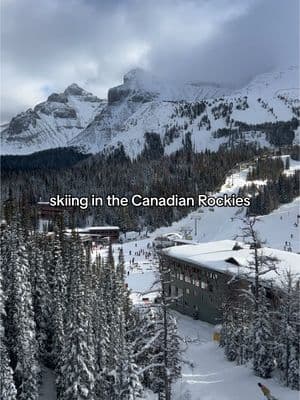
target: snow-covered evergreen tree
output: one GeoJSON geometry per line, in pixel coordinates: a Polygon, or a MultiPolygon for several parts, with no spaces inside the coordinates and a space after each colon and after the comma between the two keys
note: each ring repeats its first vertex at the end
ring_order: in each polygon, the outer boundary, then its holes
{"type": "Polygon", "coordinates": [[[2,258],[0,253],[0,261],[1,265],[0,274],[0,355],[1,353],[0,362],[0,400],[16,400],[16,395],[17,393],[13,377],[13,372],[10,363],[9,357],[6,346],[6,341],[3,320],[5,316],[4,303],[4,293],[2,289],[2,285],[3,281],[2,276],[3,271],[2,268],[2,258]]]}
{"type": "Polygon", "coordinates": [[[96,373],[95,362],[94,342],[92,335],[92,325],[86,312],[85,285],[85,281],[84,277],[86,264],[84,258],[84,251],[78,239],[74,237],[75,245],[76,250],[72,255],[71,263],[73,267],[73,271],[70,290],[70,300],[64,338],[64,345],[59,362],[60,367],[58,381],[58,396],[59,400],[95,400],[95,377],[96,373]]]}
{"type": "Polygon", "coordinates": [[[9,360],[8,353],[2,338],[0,338],[0,351],[1,355],[0,364],[0,390],[1,388],[0,396],[0,400],[16,400],[17,391],[14,383],[13,376],[13,372],[9,360]]]}
{"type": "Polygon", "coordinates": [[[253,281],[248,290],[244,290],[245,301],[249,308],[251,317],[249,324],[249,328],[244,337],[245,342],[243,346],[247,345],[251,349],[253,360],[253,369],[256,375],[266,378],[270,377],[272,372],[275,367],[275,346],[273,328],[273,317],[272,306],[267,299],[264,279],[264,275],[271,271],[276,271],[277,258],[265,255],[262,246],[263,242],[260,238],[255,226],[259,220],[257,218],[247,217],[243,220],[242,233],[237,237],[242,237],[244,241],[253,249],[253,257],[248,264],[247,271],[239,278],[253,281]]]}
{"type": "Polygon", "coordinates": [[[180,351],[180,339],[177,333],[177,327],[175,318],[170,314],[170,305],[173,299],[169,297],[168,288],[170,284],[170,273],[169,269],[165,264],[162,258],[159,261],[159,283],[161,288],[160,295],[160,301],[156,306],[154,315],[156,327],[154,336],[150,340],[153,346],[152,353],[155,359],[151,361],[154,367],[152,370],[153,377],[157,385],[156,390],[164,400],[170,400],[172,395],[172,384],[180,375],[180,366],[181,362],[180,351]]]}
{"type": "Polygon", "coordinates": [[[277,345],[278,351],[277,361],[281,374],[281,379],[285,384],[293,389],[300,390],[300,346],[299,342],[300,332],[300,314],[299,283],[291,273],[289,270],[285,274],[279,294],[280,302],[279,308],[277,313],[278,329],[277,345]]]}
{"type": "Polygon", "coordinates": [[[253,369],[255,374],[263,378],[270,378],[275,367],[274,344],[274,339],[272,321],[272,313],[270,310],[270,306],[267,300],[265,290],[264,288],[259,288],[259,299],[258,310],[255,310],[252,327],[253,341],[253,369]]]}
{"type": "Polygon", "coordinates": [[[36,333],[39,351],[39,357],[47,364],[48,338],[50,330],[51,315],[50,304],[52,304],[52,299],[47,278],[47,269],[45,268],[44,259],[45,246],[46,238],[42,235],[35,234],[31,239],[31,255],[29,260],[30,268],[33,303],[34,315],[36,327],[36,333]]]}
{"type": "Polygon", "coordinates": [[[237,358],[236,335],[237,324],[235,323],[234,316],[233,300],[228,298],[224,303],[222,309],[222,314],[223,320],[222,318],[221,340],[220,345],[224,348],[224,352],[226,357],[229,361],[233,361],[237,358]]]}
{"type": "Polygon", "coordinates": [[[17,221],[14,220],[10,229],[9,241],[7,251],[11,254],[7,258],[8,265],[6,267],[9,274],[7,278],[8,284],[6,294],[6,311],[7,315],[5,327],[7,334],[7,339],[18,395],[18,399],[23,400],[36,400],[38,395],[38,376],[37,347],[32,298],[32,292],[30,278],[30,269],[28,261],[27,252],[23,237],[23,233],[17,221]]]}
{"type": "Polygon", "coordinates": [[[61,244],[58,235],[55,236],[53,243],[51,258],[51,270],[53,274],[51,278],[52,300],[52,328],[53,332],[52,341],[52,359],[57,368],[59,368],[58,363],[64,344],[64,311],[66,308],[66,295],[67,293],[66,288],[67,280],[62,255],[61,244]]]}

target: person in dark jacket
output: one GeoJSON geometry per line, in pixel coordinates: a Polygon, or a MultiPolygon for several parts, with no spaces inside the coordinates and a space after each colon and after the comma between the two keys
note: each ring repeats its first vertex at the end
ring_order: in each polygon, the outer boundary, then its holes
{"type": "Polygon", "coordinates": [[[271,393],[270,389],[266,387],[266,386],[261,383],[258,383],[258,385],[260,388],[265,397],[269,400],[278,400],[278,399],[274,397],[271,393]]]}

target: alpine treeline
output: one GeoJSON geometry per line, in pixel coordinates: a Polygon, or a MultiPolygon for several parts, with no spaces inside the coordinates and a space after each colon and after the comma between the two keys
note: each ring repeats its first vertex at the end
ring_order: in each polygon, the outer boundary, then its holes
{"type": "Polygon", "coordinates": [[[111,246],[106,257],[92,260],[88,246],[83,245],[75,233],[66,237],[59,228],[52,237],[26,229],[20,222],[23,218],[18,215],[12,217],[7,226],[1,228],[0,313],[0,374],[1,400],[37,400],[43,370],[45,366],[56,373],[57,400],[133,400],[141,398],[144,389],[151,389],[164,400],[173,380],[180,374],[179,346],[175,323],[168,311],[166,319],[158,302],[155,307],[137,308],[132,305],[124,279],[124,260],[122,248],[115,255],[111,246]],[[163,348],[165,334],[168,341],[168,348],[163,348]]]}
{"type": "Polygon", "coordinates": [[[275,287],[264,281],[264,275],[268,272],[272,271],[276,272],[277,259],[266,255],[261,247],[262,243],[255,228],[256,218],[245,218],[242,236],[253,249],[253,259],[249,266],[249,273],[237,276],[230,282],[228,293],[223,304],[223,318],[220,344],[224,349],[226,357],[229,361],[234,361],[239,365],[251,363],[255,375],[266,379],[271,377],[276,368],[279,372],[279,376],[284,385],[296,390],[300,390],[300,345],[299,341],[300,333],[300,283],[299,278],[292,275],[290,271],[286,271],[281,282],[275,287]]]}

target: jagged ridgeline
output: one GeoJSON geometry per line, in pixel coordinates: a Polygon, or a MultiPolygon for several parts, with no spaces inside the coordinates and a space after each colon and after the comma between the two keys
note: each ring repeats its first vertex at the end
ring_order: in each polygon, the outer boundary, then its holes
{"type": "Polygon", "coordinates": [[[193,144],[198,152],[205,149],[216,150],[220,145],[236,143],[240,141],[255,142],[263,146],[276,146],[289,145],[293,143],[300,113],[298,94],[299,82],[299,69],[296,65],[286,68],[257,76],[245,86],[235,90],[215,83],[193,82],[183,84],[168,81],[140,69],[133,70],[124,75],[122,84],[108,90],[107,99],[100,99],[75,84],[68,86],[63,93],[52,93],[47,100],[13,117],[9,123],[1,128],[1,154],[27,154],[52,148],[75,146],[80,147],[84,152],[97,153],[109,148],[116,148],[122,142],[126,153],[132,158],[136,158],[143,151],[146,131],[159,134],[165,150],[168,154],[181,148],[185,134],[190,131],[193,144]]]}
{"type": "MultiPolygon", "coordinates": [[[[41,199],[46,201],[51,195],[68,193],[77,196],[89,196],[95,193],[103,197],[112,193],[118,196],[131,196],[136,193],[146,196],[169,196],[176,193],[182,196],[191,196],[217,190],[224,182],[227,173],[240,162],[250,160],[263,152],[252,144],[246,145],[241,144],[231,149],[221,149],[216,152],[207,151],[198,153],[193,151],[190,135],[186,135],[182,149],[170,155],[165,155],[159,134],[148,133],[146,137],[146,143],[144,149],[139,157],[133,160],[127,156],[122,145],[112,152],[89,157],[72,166],[58,169],[42,169],[26,170],[6,169],[2,170],[2,198],[5,202],[11,196],[24,204],[30,205],[28,209],[33,208],[34,204],[41,199]]],[[[89,217],[95,223],[106,223],[119,225],[125,230],[149,228],[148,229],[169,224],[187,214],[190,209],[163,207],[159,208],[151,207],[141,207],[111,208],[104,206],[100,208],[90,208],[86,211],[74,210],[72,217],[77,225],[84,225],[89,217]]]]}

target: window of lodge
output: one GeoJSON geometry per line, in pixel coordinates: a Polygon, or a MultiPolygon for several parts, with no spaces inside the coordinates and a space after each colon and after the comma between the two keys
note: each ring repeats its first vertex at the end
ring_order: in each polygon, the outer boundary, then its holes
{"type": "Polygon", "coordinates": [[[203,281],[201,281],[201,289],[207,289],[208,285],[207,282],[203,281]]]}
{"type": "Polygon", "coordinates": [[[198,279],[193,279],[193,284],[197,287],[201,286],[200,285],[200,283],[198,279]]]}
{"type": "Polygon", "coordinates": [[[173,297],[178,295],[178,288],[176,286],[172,285],[171,286],[171,296],[173,297]]]}

